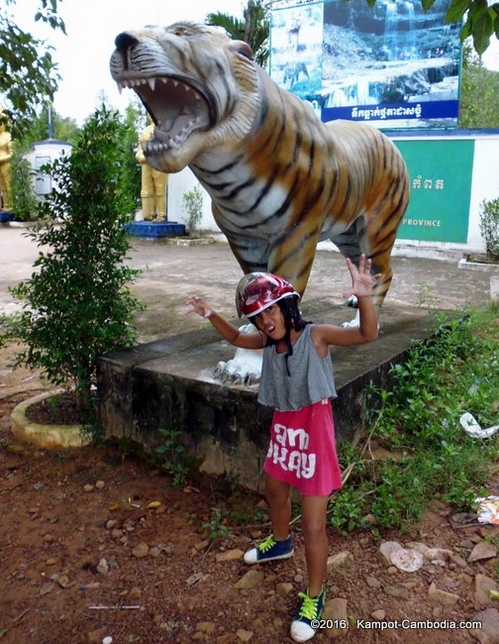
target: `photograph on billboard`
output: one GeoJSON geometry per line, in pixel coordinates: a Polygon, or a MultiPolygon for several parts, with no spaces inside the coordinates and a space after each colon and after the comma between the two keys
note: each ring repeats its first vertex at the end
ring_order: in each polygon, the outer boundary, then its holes
{"type": "Polygon", "coordinates": [[[377,0],[373,8],[364,0],[328,0],[272,10],[271,15],[271,41],[270,75],[281,86],[311,103],[324,122],[339,119],[368,122],[381,129],[442,128],[457,128],[461,58],[460,24],[445,24],[444,17],[451,0],[437,0],[432,8],[425,13],[419,0],[377,0]]]}
{"type": "Polygon", "coordinates": [[[270,36],[271,44],[270,67],[270,74],[274,81],[282,87],[294,93],[304,100],[309,100],[316,112],[321,116],[321,108],[323,37],[324,30],[323,23],[323,2],[317,2],[288,8],[271,12],[271,23],[270,36]]]}

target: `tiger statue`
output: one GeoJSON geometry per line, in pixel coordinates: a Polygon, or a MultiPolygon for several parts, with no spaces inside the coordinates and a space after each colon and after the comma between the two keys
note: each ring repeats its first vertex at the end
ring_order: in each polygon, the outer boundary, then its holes
{"type": "Polygon", "coordinates": [[[243,272],[266,271],[281,275],[290,281],[302,296],[306,288],[318,242],[330,238],[343,254],[356,263],[362,252],[372,259],[372,274],[379,274],[373,293],[374,306],[379,310],[392,281],[391,252],[409,197],[409,178],[403,158],[392,142],[376,128],[355,122],[340,120],[324,124],[308,104],[276,84],[254,60],[253,53],[248,43],[231,39],[218,28],[182,21],[165,28],[150,27],[118,34],[110,61],[110,71],[119,88],[133,88],[155,123],[154,137],[143,146],[148,163],[164,173],[175,173],[188,166],[211,197],[213,214],[243,272]]]}

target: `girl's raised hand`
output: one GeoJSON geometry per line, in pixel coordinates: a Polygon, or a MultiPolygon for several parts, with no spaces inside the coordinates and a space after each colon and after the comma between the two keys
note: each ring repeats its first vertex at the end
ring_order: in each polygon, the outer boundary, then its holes
{"type": "Polygon", "coordinates": [[[366,258],[365,254],[361,254],[358,269],[348,257],[346,260],[346,264],[351,276],[352,282],[352,286],[350,290],[343,294],[343,297],[347,298],[353,295],[358,298],[371,296],[372,290],[380,276],[379,274],[374,276],[370,273],[372,263],[371,260],[366,258]]]}
{"type": "Polygon", "coordinates": [[[190,296],[186,299],[186,303],[188,307],[188,314],[193,312],[207,319],[213,314],[212,308],[210,308],[202,297],[195,295],[190,296]]]}

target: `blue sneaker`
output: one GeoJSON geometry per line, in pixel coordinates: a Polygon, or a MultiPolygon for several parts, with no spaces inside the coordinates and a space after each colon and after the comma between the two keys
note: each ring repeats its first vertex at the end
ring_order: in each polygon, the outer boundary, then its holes
{"type": "Polygon", "coordinates": [[[280,541],[276,541],[272,533],[268,538],[256,547],[249,550],[244,554],[244,561],[248,564],[253,564],[275,560],[286,559],[292,556],[294,552],[292,538],[290,535],[286,540],[280,541]]]}
{"type": "Polygon", "coordinates": [[[320,619],[324,607],[326,595],[324,588],[318,596],[313,598],[308,595],[308,588],[307,591],[299,593],[300,602],[290,628],[290,635],[293,640],[297,642],[305,642],[311,639],[316,633],[318,625],[313,622],[320,619]]]}

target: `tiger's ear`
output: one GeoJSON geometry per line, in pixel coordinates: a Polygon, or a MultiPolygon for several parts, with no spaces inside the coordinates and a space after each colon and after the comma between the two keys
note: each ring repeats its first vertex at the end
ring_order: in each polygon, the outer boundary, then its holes
{"type": "Polygon", "coordinates": [[[246,42],[238,40],[233,40],[229,45],[229,50],[231,53],[238,54],[242,55],[252,61],[254,60],[254,55],[252,50],[250,46],[246,42]]]}

